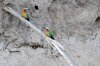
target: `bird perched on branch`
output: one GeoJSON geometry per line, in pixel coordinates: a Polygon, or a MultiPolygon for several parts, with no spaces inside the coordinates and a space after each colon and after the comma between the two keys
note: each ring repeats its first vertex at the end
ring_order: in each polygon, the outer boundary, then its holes
{"type": "Polygon", "coordinates": [[[27,12],[28,8],[23,8],[22,11],[22,15],[21,13],[22,17],[23,17],[27,20],[30,21],[29,17],[27,12]]]}
{"type": "Polygon", "coordinates": [[[54,35],[56,34],[47,27],[45,29],[44,27],[43,33],[44,31],[45,35],[49,37],[54,40],[54,35]]]}

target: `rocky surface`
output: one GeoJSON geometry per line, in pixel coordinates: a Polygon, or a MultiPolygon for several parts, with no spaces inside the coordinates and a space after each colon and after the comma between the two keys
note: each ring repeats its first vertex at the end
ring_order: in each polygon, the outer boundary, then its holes
{"type": "Polygon", "coordinates": [[[40,29],[42,29],[43,26],[48,26],[48,27],[56,32],[56,36],[55,39],[63,45],[65,49],[67,54],[70,58],[72,62],[73,62],[75,66],[100,66],[100,30],[99,32],[100,28],[100,0],[19,0],[0,0],[1,4],[0,2],[0,61],[1,59],[0,64],[2,66],[36,66],[66,66],[67,62],[65,62],[63,58],[59,55],[50,55],[51,50],[48,47],[46,42],[44,41],[42,41],[41,37],[37,32],[33,31],[26,25],[22,23],[21,22],[20,20],[13,16],[3,10],[2,9],[2,8],[4,5],[12,7],[15,10],[19,13],[21,13],[21,9],[24,7],[30,8],[29,9],[29,13],[31,21],[34,25],[40,29]],[[35,6],[38,6],[39,9],[37,10],[36,11],[35,6]],[[34,46],[37,48],[32,48],[32,46],[34,46]],[[36,47],[38,46],[39,48],[36,47]]]}

